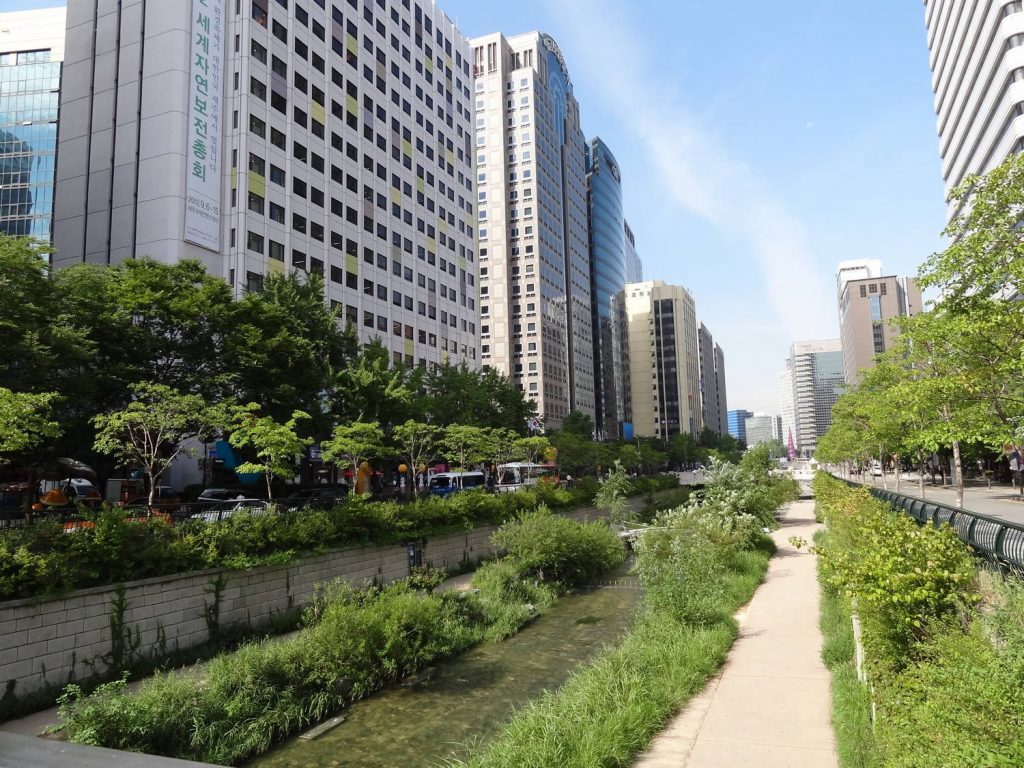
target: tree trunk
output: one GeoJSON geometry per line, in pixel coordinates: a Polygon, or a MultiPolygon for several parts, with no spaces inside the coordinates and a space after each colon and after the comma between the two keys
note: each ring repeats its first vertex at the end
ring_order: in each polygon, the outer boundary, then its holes
{"type": "Polygon", "coordinates": [[[923,452],[919,452],[918,456],[919,466],[919,490],[920,496],[923,500],[925,497],[925,487],[924,483],[925,465],[924,455],[923,452]]]}
{"type": "Polygon", "coordinates": [[[885,471],[884,460],[884,453],[881,446],[879,446],[879,461],[883,488],[887,490],[887,483],[885,471]]]}
{"type": "Polygon", "coordinates": [[[901,470],[900,463],[899,454],[893,454],[893,460],[895,476],[895,490],[898,494],[900,491],[900,468],[901,470]]]}
{"type": "Polygon", "coordinates": [[[156,477],[151,469],[147,471],[147,473],[149,480],[149,488],[148,505],[150,508],[154,505],[154,500],[156,484],[156,477]]]}
{"type": "Polygon", "coordinates": [[[266,481],[268,496],[267,495],[268,501],[272,501],[272,492],[271,488],[272,474],[268,469],[265,473],[265,477],[266,481]]]}
{"type": "Polygon", "coordinates": [[[955,479],[957,491],[957,503],[958,507],[963,508],[964,496],[964,482],[961,459],[959,441],[954,441],[952,446],[954,465],[955,479]]]}

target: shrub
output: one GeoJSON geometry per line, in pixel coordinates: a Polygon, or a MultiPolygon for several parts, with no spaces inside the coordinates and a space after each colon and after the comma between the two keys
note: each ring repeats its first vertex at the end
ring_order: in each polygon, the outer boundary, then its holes
{"type": "Polygon", "coordinates": [[[501,527],[492,538],[493,545],[507,552],[508,557],[521,574],[536,578],[541,581],[549,580],[571,586],[590,582],[623,562],[626,556],[624,545],[605,523],[579,523],[567,518],[554,516],[543,503],[535,511],[522,514],[517,520],[501,527]]]}

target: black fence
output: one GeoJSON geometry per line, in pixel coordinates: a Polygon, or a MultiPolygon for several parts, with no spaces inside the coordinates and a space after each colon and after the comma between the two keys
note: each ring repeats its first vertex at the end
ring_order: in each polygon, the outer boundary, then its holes
{"type": "Polygon", "coordinates": [[[1000,567],[1024,576],[1024,525],[997,519],[941,503],[902,494],[874,487],[865,486],[876,497],[905,512],[922,524],[927,523],[937,526],[948,524],[955,530],[959,538],[970,546],[981,556],[1000,567]]]}

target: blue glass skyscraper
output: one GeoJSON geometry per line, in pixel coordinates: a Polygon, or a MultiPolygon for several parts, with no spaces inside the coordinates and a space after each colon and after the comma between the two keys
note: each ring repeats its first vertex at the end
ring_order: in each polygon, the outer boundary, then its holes
{"type": "Polygon", "coordinates": [[[616,439],[622,435],[622,425],[627,419],[625,409],[628,374],[625,369],[627,356],[621,345],[622,308],[616,298],[626,283],[626,248],[620,172],[613,154],[600,138],[595,137],[587,145],[587,188],[591,277],[591,299],[593,330],[596,416],[595,427],[600,439],[616,439]]]}
{"type": "Polygon", "coordinates": [[[37,11],[0,14],[0,25],[10,37],[0,37],[0,108],[0,233],[15,236],[27,236],[50,242],[52,229],[54,176],[56,167],[57,134],[64,31],[64,8],[37,11]]]}

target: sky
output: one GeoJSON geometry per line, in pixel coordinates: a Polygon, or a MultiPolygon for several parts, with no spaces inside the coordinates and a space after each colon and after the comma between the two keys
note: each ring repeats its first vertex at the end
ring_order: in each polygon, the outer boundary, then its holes
{"type": "MultiPolygon", "coordinates": [[[[624,205],[648,278],[686,286],[695,296],[698,316],[724,350],[728,408],[779,413],[778,377],[793,341],[839,337],[834,275],[839,260],[879,258],[886,274],[914,274],[927,255],[942,248],[945,211],[922,3],[887,0],[803,0],[715,2],[704,0],[518,0],[514,3],[473,0],[440,0],[439,4],[468,37],[499,31],[509,35],[540,29],[556,39],[566,60],[587,137],[601,136],[618,159],[623,181],[624,205]]],[[[0,0],[0,11],[56,6],[51,0],[0,0]]]]}

